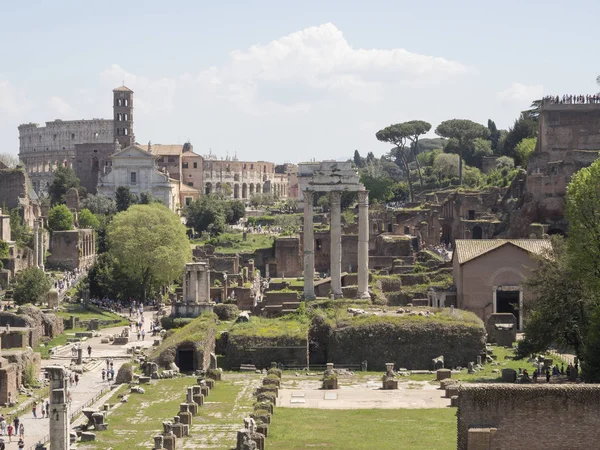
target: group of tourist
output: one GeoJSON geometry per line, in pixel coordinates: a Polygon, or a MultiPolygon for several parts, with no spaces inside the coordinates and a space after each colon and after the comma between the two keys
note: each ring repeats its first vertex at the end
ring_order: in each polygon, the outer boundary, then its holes
{"type": "MultiPolygon", "coordinates": [[[[20,420],[18,416],[14,416],[12,423],[7,421],[3,413],[0,417],[0,436],[8,436],[9,442],[11,444],[13,436],[18,438],[17,444],[19,449],[24,448],[25,428],[24,424],[20,420]]],[[[41,410],[42,418],[49,417],[49,403],[47,399],[44,405],[42,401],[41,410]]],[[[6,450],[6,445],[4,439],[0,437],[0,450],[6,450]]],[[[37,402],[34,401],[33,406],[33,412],[34,418],[37,418],[37,402]]]]}
{"type": "Polygon", "coordinates": [[[543,98],[543,103],[558,104],[600,104],[600,94],[588,95],[563,95],[562,97],[556,96],[548,96],[543,98]]]}
{"type": "Polygon", "coordinates": [[[106,369],[103,368],[101,374],[103,383],[106,379],[106,381],[110,381],[114,380],[114,360],[112,359],[107,358],[106,361],[106,369]]]}
{"type": "Polygon", "coordinates": [[[76,285],[80,278],[87,272],[78,268],[76,268],[72,271],[65,271],[62,276],[62,277],[54,281],[54,287],[59,293],[60,296],[67,290],[71,287],[76,285]]]}
{"type": "Polygon", "coordinates": [[[577,362],[568,364],[565,370],[565,364],[561,362],[561,368],[557,365],[550,367],[545,367],[544,363],[536,363],[536,368],[533,369],[533,374],[531,378],[527,369],[518,368],[518,376],[523,381],[532,381],[536,384],[539,377],[545,377],[546,383],[550,383],[552,377],[561,376],[565,376],[570,379],[572,375],[578,373],[579,368],[577,362]]]}

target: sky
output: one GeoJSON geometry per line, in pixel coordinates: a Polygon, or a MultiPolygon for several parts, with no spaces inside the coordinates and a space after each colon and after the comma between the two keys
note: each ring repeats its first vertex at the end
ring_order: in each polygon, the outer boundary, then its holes
{"type": "Polygon", "coordinates": [[[18,153],[18,125],[23,123],[112,117],[112,89],[124,83],[134,91],[134,129],[137,142],[169,144],[191,142],[196,153],[281,163],[328,159],[348,159],[357,148],[363,156],[371,150],[377,157],[389,151],[389,145],[376,141],[375,132],[390,124],[410,120],[426,120],[435,128],[443,119],[466,118],[485,124],[491,117],[499,128],[508,128],[530,103],[544,95],[596,93],[600,65],[597,61],[600,39],[592,18],[600,16],[600,1],[510,0],[494,2],[433,0],[427,2],[330,0],[163,1],[145,0],[87,2],[64,0],[19,2],[0,0],[0,153],[18,153]]]}

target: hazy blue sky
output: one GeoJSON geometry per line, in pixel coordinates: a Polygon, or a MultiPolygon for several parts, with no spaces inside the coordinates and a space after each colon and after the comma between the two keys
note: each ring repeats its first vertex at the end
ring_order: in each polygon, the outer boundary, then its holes
{"type": "Polygon", "coordinates": [[[485,124],[490,117],[502,128],[508,127],[522,109],[544,94],[597,93],[596,76],[600,74],[598,18],[600,14],[600,1],[504,0],[499,2],[477,1],[298,1],[76,1],[0,1],[0,152],[18,153],[18,124],[26,122],[43,122],[55,119],[112,118],[112,88],[124,83],[135,91],[135,135],[139,143],[193,143],[196,153],[236,154],[241,159],[263,159],[277,162],[350,157],[355,149],[380,155],[389,149],[374,139],[375,131],[389,124],[418,118],[436,124],[448,118],[468,118],[485,124]]]}

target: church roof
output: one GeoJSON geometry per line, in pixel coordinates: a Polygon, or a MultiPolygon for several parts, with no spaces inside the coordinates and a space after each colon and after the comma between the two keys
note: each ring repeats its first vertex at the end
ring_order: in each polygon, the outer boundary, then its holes
{"type": "Polygon", "coordinates": [[[187,151],[189,152],[185,152],[182,154],[182,158],[188,157],[200,157],[202,156],[195,153],[192,151],[187,151]]]}
{"type": "Polygon", "coordinates": [[[133,92],[132,90],[127,87],[123,85],[123,86],[118,87],[113,90],[113,92],[133,92]]]}
{"type": "MultiPolygon", "coordinates": [[[[183,144],[167,144],[165,145],[161,144],[157,144],[151,143],[151,150],[153,154],[161,156],[165,155],[181,155],[183,152],[183,144]]],[[[147,150],[147,145],[146,148],[147,150]]]]}
{"type": "Polygon", "coordinates": [[[180,187],[180,192],[186,193],[185,192],[195,193],[199,193],[199,190],[190,186],[183,184],[180,187]]]}
{"type": "Polygon", "coordinates": [[[520,248],[532,254],[540,255],[544,255],[553,248],[549,239],[460,239],[456,239],[453,258],[458,258],[458,263],[461,265],[483,255],[509,244],[520,248]]]}

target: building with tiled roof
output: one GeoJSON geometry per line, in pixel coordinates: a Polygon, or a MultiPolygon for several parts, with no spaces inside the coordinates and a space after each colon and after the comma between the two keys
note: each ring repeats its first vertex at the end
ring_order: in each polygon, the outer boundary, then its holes
{"type": "Polygon", "coordinates": [[[457,292],[457,307],[475,312],[484,322],[493,313],[512,313],[516,316],[519,329],[523,327],[523,306],[528,294],[524,281],[538,264],[538,257],[550,257],[552,248],[550,239],[456,239],[452,260],[454,280],[457,292]]]}

